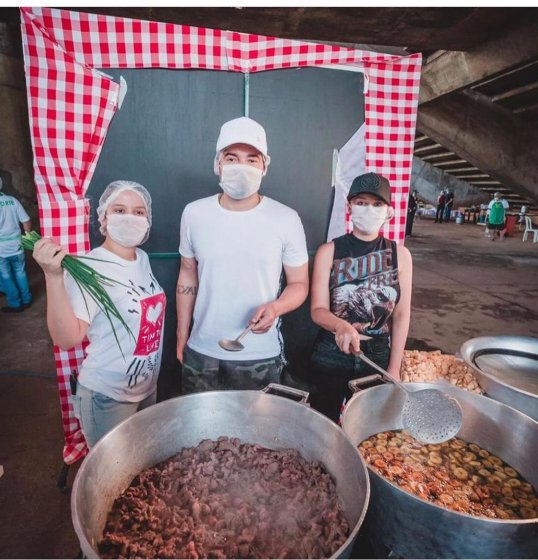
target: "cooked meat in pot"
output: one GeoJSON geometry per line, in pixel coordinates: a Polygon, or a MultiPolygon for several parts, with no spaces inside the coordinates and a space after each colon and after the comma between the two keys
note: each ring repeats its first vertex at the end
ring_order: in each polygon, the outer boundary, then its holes
{"type": "Polygon", "coordinates": [[[139,474],[121,496],[116,499],[109,514],[103,536],[98,546],[100,555],[105,558],[324,558],[331,556],[348,538],[349,528],[339,501],[334,481],[320,462],[307,462],[295,449],[270,450],[255,444],[243,444],[236,438],[221,437],[216,441],[204,440],[196,448],[187,448],[170,458],[139,474]]]}

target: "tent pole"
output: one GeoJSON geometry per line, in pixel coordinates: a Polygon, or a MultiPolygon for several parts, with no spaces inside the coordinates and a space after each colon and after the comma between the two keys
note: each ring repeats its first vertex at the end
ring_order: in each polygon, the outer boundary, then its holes
{"type": "Polygon", "coordinates": [[[250,76],[248,70],[244,75],[244,115],[245,117],[249,117],[249,96],[250,76]]]}

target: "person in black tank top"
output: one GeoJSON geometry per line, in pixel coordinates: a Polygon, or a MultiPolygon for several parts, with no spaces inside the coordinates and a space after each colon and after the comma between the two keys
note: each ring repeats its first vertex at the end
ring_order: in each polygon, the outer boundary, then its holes
{"type": "Polygon", "coordinates": [[[402,358],[409,327],[412,271],[412,260],[408,249],[379,235],[380,229],[392,216],[390,184],[387,179],[374,173],[367,173],[356,178],[352,183],[348,197],[349,209],[353,223],[353,231],[321,246],[315,257],[311,294],[311,319],[321,327],[315,342],[311,359],[310,380],[314,387],[311,400],[312,406],[333,420],[338,421],[343,404],[351,395],[348,385],[349,380],[377,373],[356,356],[360,348],[368,357],[399,379],[402,358]]]}

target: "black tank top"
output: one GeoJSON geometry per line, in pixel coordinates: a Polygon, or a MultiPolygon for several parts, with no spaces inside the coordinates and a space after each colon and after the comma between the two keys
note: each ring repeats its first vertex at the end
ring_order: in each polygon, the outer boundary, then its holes
{"type": "Polygon", "coordinates": [[[333,263],[329,282],[330,298],[330,309],[336,316],[349,322],[362,334],[374,337],[390,335],[391,327],[391,315],[400,297],[400,288],[398,278],[397,244],[380,236],[371,241],[360,240],[350,233],[335,239],[333,263]]]}

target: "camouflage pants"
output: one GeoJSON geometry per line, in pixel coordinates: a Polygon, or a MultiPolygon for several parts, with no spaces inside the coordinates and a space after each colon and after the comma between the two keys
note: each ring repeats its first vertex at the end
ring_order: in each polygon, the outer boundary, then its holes
{"type": "Polygon", "coordinates": [[[279,383],[284,364],[279,356],[267,359],[243,361],[235,360],[220,360],[199,353],[186,346],[184,352],[184,360],[182,372],[182,394],[188,394],[206,391],[223,390],[259,390],[271,383],[279,383]]]}

